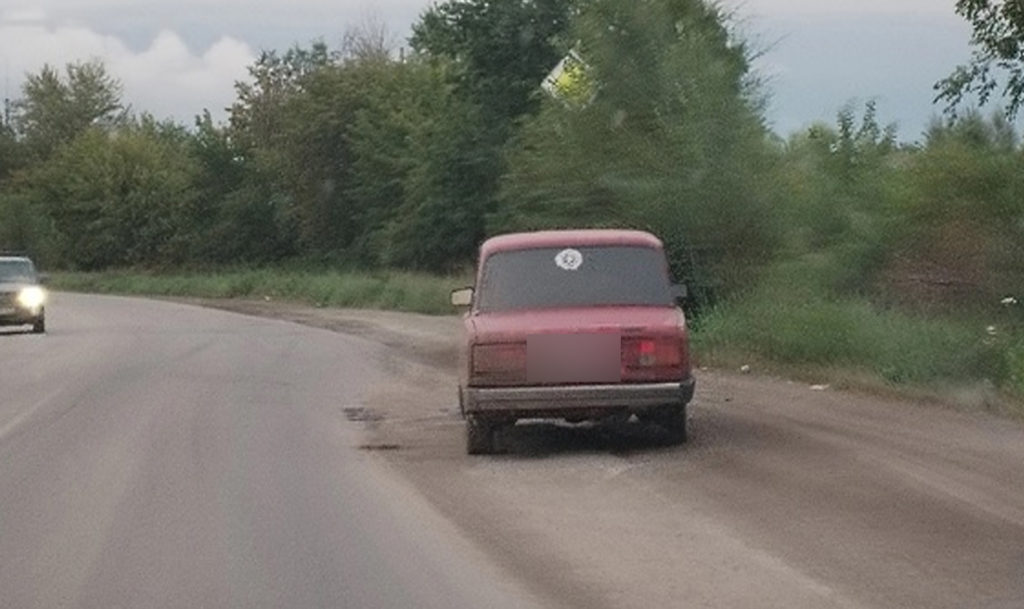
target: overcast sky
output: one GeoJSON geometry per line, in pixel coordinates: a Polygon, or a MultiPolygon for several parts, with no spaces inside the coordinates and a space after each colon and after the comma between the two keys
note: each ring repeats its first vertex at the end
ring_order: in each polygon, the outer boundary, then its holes
{"type": "MultiPolygon", "coordinates": [[[[46,0],[0,0],[0,72],[4,96],[18,97],[25,72],[35,72],[45,63],[58,64],[99,57],[125,86],[125,98],[135,109],[188,122],[206,107],[219,119],[234,98],[233,81],[244,78],[259,49],[282,49],[319,38],[336,47],[347,27],[370,18],[386,21],[400,43],[408,36],[410,25],[431,2],[427,0],[46,0]]],[[[876,100],[882,122],[897,122],[903,140],[917,140],[930,118],[941,110],[933,105],[932,84],[969,58],[969,28],[953,10],[954,0],[726,0],[725,4],[736,9],[746,35],[767,51],[757,67],[768,77],[772,100],[768,118],[776,131],[784,136],[819,119],[833,123],[837,111],[846,103],[876,100]]]]}

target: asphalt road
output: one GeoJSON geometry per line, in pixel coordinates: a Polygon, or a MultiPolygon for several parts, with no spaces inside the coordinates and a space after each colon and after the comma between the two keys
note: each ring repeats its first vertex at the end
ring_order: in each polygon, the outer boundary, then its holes
{"type": "Polygon", "coordinates": [[[376,385],[366,398],[376,421],[366,428],[374,443],[398,448],[377,454],[466,534],[522,579],[582,609],[714,608],[721,609],[1024,609],[1024,424],[966,405],[984,396],[984,388],[951,387],[963,407],[832,389],[816,391],[806,382],[702,369],[691,413],[692,440],[683,446],[665,445],[657,429],[633,423],[610,426],[520,425],[502,435],[507,455],[469,459],[464,453],[463,426],[454,410],[454,332],[460,320],[378,312],[337,311],[259,302],[220,304],[360,336],[386,347],[380,364],[393,382],[376,385]]]}
{"type": "Polygon", "coordinates": [[[288,323],[162,302],[57,294],[48,311],[50,333],[43,337],[0,329],[0,606],[15,609],[63,607],[104,608],[462,608],[551,606],[486,556],[404,482],[360,447],[359,418],[365,393],[385,381],[378,365],[383,347],[371,341],[288,323]]]}
{"type": "Polygon", "coordinates": [[[206,303],[240,310],[253,316],[140,300],[59,295],[49,312],[50,335],[0,333],[0,608],[274,607],[409,608],[575,607],[581,609],[717,608],[722,609],[1024,609],[1024,425],[980,411],[828,389],[763,376],[701,370],[691,420],[692,440],[682,447],[663,443],[657,430],[634,423],[610,426],[520,425],[501,436],[509,455],[467,458],[453,394],[457,319],[311,308],[272,302],[206,303]]]}

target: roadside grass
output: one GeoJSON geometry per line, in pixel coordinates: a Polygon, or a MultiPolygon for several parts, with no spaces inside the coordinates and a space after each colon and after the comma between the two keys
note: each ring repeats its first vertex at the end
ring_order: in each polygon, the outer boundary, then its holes
{"type": "Polygon", "coordinates": [[[77,273],[61,272],[50,274],[50,284],[56,290],[106,294],[215,299],[268,299],[302,303],[318,307],[385,309],[434,315],[453,314],[449,296],[451,290],[471,284],[472,280],[463,275],[439,276],[402,272],[380,272],[308,271],[272,269],[254,269],[205,272],[156,273],[136,271],[109,271],[94,273],[77,273]]]}
{"type": "Polygon", "coordinates": [[[747,352],[784,365],[806,365],[860,368],[871,371],[886,381],[895,384],[976,381],[1003,382],[1007,377],[998,344],[987,336],[984,326],[958,320],[921,318],[896,311],[875,309],[870,303],[854,301],[809,301],[793,302],[768,300],[755,302],[748,301],[715,309],[701,320],[700,331],[695,333],[696,349],[713,358],[727,353],[747,352]]]}
{"type": "Polygon", "coordinates": [[[912,397],[938,398],[947,403],[1002,412],[1024,418],[1024,344],[1012,324],[1000,322],[998,309],[987,317],[974,313],[957,316],[928,315],[879,306],[865,299],[831,294],[822,286],[819,266],[803,264],[773,269],[759,287],[707,311],[696,321],[692,342],[700,365],[734,369],[747,364],[760,371],[839,388],[859,388],[912,397]]]}

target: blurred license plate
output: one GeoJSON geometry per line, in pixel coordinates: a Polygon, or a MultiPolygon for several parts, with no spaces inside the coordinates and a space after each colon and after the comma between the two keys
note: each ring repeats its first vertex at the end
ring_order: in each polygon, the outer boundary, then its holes
{"type": "Polygon", "coordinates": [[[621,337],[619,333],[602,333],[598,334],[550,334],[529,336],[527,342],[527,381],[533,383],[616,383],[621,381],[621,337]]]}

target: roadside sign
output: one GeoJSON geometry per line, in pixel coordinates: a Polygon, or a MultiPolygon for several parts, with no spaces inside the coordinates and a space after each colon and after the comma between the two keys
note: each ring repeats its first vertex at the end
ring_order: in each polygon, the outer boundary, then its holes
{"type": "Polygon", "coordinates": [[[542,83],[542,88],[553,97],[573,106],[583,107],[589,105],[596,96],[596,86],[590,74],[590,68],[578,53],[574,49],[560,61],[542,83]]]}

